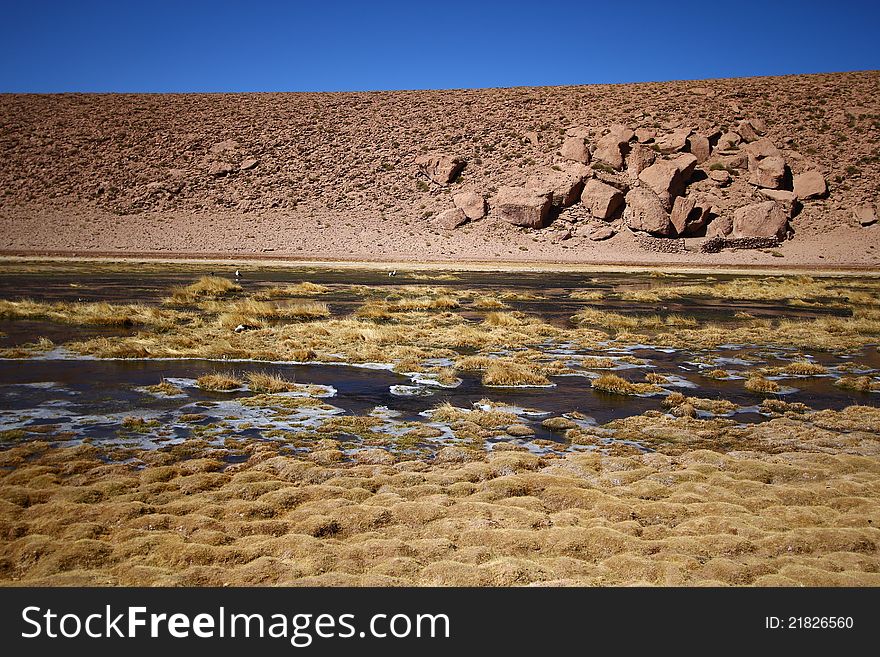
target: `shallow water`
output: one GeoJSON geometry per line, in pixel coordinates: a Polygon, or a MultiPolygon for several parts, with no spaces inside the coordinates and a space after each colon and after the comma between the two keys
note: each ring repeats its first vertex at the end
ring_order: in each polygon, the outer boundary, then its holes
{"type": "MultiPolygon", "coordinates": [[[[749,368],[781,365],[804,354],[733,347],[708,352],[660,350],[648,346],[608,351],[570,350],[554,345],[541,349],[574,369],[577,375],[551,376],[552,388],[494,388],[483,386],[477,374],[463,373],[458,387],[446,388],[392,371],[344,365],[184,360],[109,360],[73,359],[61,350],[45,358],[0,361],[0,428],[7,442],[59,434],[74,442],[85,440],[144,447],[159,447],[198,437],[222,444],[224,439],[279,440],[316,429],[328,417],[343,414],[383,416],[381,432],[396,436],[412,422],[429,423],[443,431],[439,438],[423,440],[421,446],[429,450],[451,442],[449,428],[430,421],[429,410],[445,402],[468,410],[484,398],[505,405],[535,431],[534,439],[504,438],[536,451],[569,448],[560,433],[543,428],[542,419],[566,413],[585,428],[651,410],[664,410],[660,402],[668,392],[679,391],[689,396],[730,400],[741,408],[730,416],[739,423],[767,420],[757,409],[764,396],[747,391],[742,384],[749,368]],[[332,410],[303,410],[281,417],[275,410],[241,406],[241,400],[254,394],[247,390],[212,394],[193,385],[197,377],[214,371],[241,373],[268,369],[295,382],[331,386],[337,392],[324,400],[332,410]],[[589,356],[634,356],[645,361],[643,365],[620,364],[614,373],[632,380],[642,380],[648,370],[672,377],[661,395],[645,397],[611,395],[593,390],[588,379],[601,371],[581,369],[578,358],[589,356]],[[183,395],[162,398],[143,389],[169,378],[181,387],[183,395]],[[719,382],[700,374],[718,366],[730,371],[733,378],[719,382]],[[130,417],[145,418],[146,426],[125,426],[130,417]],[[535,439],[554,441],[555,445],[534,444],[535,439]],[[181,418],[193,414],[205,416],[198,419],[181,418]]],[[[265,287],[309,280],[313,283],[380,286],[423,285],[478,289],[489,296],[511,291],[538,298],[507,301],[508,305],[561,326],[570,326],[570,316],[586,307],[645,314],[676,313],[719,324],[731,320],[734,311],[745,311],[757,317],[805,317],[844,313],[841,309],[791,307],[782,303],[754,302],[732,304],[719,299],[680,299],[656,304],[609,301],[578,301],[569,297],[573,290],[645,289],[658,282],[647,274],[521,273],[470,272],[430,278],[402,272],[393,278],[380,271],[337,271],[300,268],[246,272],[240,283],[248,294],[265,287]]],[[[0,298],[31,298],[42,301],[94,301],[159,303],[172,285],[185,284],[206,273],[231,274],[230,267],[120,267],[79,265],[71,267],[47,267],[44,271],[12,270],[0,278],[0,298]]],[[[814,409],[839,409],[853,404],[880,405],[880,394],[848,391],[834,385],[845,364],[855,361],[872,377],[880,371],[880,354],[874,346],[849,354],[805,354],[830,369],[825,377],[782,377],[783,393],[774,396],[789,402],[801,402],[814,409]]],[[[0,320],[0,346],[17,346],[43,335],[57,344],[76,339],[131,334],[133,329],[71,326],[49,322],[0,320]]],[[[342,289],[321,296],[335,315],[349,314],[364,298],[342,289]]],[[[706,282],[706,276],[680,275],[674,283],[706,282]]],[[[486,313],[464,308],[460,314],[480,319],[486,313]]]]}

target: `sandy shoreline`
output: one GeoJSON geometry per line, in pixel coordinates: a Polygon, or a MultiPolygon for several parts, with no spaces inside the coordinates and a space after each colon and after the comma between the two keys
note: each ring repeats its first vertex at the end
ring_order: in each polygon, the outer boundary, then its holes
{"type": "Polygon", "coordinates": [[[344,260],[267,256],[251,254],[237,258],[218,253],[161,255],[146,253],[115,254],[109,253],[84,253],[78,252],[58,253],[22,252],[0,254],[0,264],[41,262],[52,263],[116,263],[134,265],[139,263],[181,265],[208,265],[265,268],[300,268],[421,271],[574,272],[596,272],[619,273],[661,271],[668,273],[707,274],[795,275],[807,273],[812,276],[841,276],[880,277],[880,269],[873,266],[823,266],[797,265],[774,267],[745,264],[735,266],[724,264],[714,266],[656,262],[587,263],[547,262],[417,261],[391,260],[344,260]]]}

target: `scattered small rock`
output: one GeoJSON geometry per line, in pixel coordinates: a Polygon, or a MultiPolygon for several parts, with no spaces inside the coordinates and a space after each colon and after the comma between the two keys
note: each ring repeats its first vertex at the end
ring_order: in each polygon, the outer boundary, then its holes
{"type": "Polygon", "coordinates": [[[875,210],[871,205],[862,205],[853,209],[854,218],[858,221],[861,226],[870,226],[877,222],[877,218],[875,210]]]}

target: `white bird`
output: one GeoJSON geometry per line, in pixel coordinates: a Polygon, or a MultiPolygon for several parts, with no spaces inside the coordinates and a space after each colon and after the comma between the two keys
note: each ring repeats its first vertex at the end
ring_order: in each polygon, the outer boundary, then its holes
{"type": "Polygon", "coordinates": [[[240,278],[241,274],[240,274],[239,270],[236,270],[235,272],[235,276],[236,278],[240,278]]]}
{"type": "Polygon", "coordinates": [[[391,270],[393,271],[389,272],[389,276],[394,277],[392,276],[396,276],[396,270],[391,270]]]}

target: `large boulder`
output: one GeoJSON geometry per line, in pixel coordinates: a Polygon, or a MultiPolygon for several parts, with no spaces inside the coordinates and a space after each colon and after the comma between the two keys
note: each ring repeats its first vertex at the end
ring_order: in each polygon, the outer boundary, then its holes
{"type": "Polygon", "coordinates": [[[627,171],[633,178],[637,178],[644,170],[655,162],[656,158],[656,152],[652,149],[641,144],[637,143],[632,145],[630,152],[627,154],[625,159],[627,171]]]}
{"type": "Polygon", "coordinates": [[[696,157],[698,164],[701,164],[709,159],[711,152],[711,147],[709,139],[705,136],[698,134],[692,134],[687,139],[688,150],[696,157]]]}
{"type": "Polygon", "coordinates": [[[709,223],[706,233],[706,237],[710,238],[730,236],[733,232],[733,222],[730,216],[722,215],[716,218],[709,223]]]}
{"type": "Polygon", "coordinates": [[[483,196],[473,191],[466,191],[453,195],[453,204],[462,211],[469,220],[477,220],[483,218],[486,212],[486,203],[483,196]]]}
{"type": "Polygon", "coordinates": [[[627,205],[625,214],[629,227],[636,231],[642,231],[661,236],[670,236],[673,230],[669,216],[657,195],[647,189],[641,188],[635,188],[628,193],[625,200],[627,205]]]}
{"type": "Polygon", "coordinates": [[[596,148],[592,155],[593,159],[604,163],[618,170],[623,168],[628,142],[635,136],[632,130],[625,126],[616,124],[611,127],[609,132],[598,140],[596,148]]]}
{"type": "Polygon", "coordinates": [[[753,165],[750,169],[751,173],[750,182],[759,187],[776,190],[783,187],[786,177],[786,163],[784,158],[776,156],[762,158],[764,159],[755,160],[753,165]]]}
{"type": "Polygon", "coordinates": [[[536,228],[543,227],[547,222],[552,204],[551,193],[520,187],[501,187],[492,202],[492,210],[502,220],[515,225],[536,228]]]}
{"type": "Polygon", "coordinates": [[[590,179],[586,184],[581,195],[581,202],[593,217],[605,220],[611,219],[624,202],[624,196],[617,188],[594,179],[590,179]]]}
{"type": "Polygon", "coordinates": [[[667,153],[678,152],[684,150],[688,139],[692,131],[689,127],[675,129],[672,133],[656,138],[655,143],[662,152],[667,153]]]}
{"type": "Polygon", "coordinates": [[[812,170],[796,175],[793,179],[793,190],[798,199],[804,200],[808,199],[821,198],[827,194],[827,186],[824,177],[818,171],[812,170]]]}
{"type": "Polygon", "coordinates": [[[466,163],[464,159],[446,154],[428,154],[417,157],[415,161],[420,170],[431,180],[436,183],[443,185],[448,184],[454,180],[464,167],[466,163]]]}
{"type": "Polygon", "coordinates": [[[759,193],[765,198],[779,203],[790,219],[799,211],[800,207],[797,197],[794,192],[785,190],[773,189],[758,189],[759,193]]]}
{"type": "Polygon", "coordinates": [[[570,136],[564,142],[560,151],[561,155],[564,159],[585,164],[590,163],[590,153],[589,148],[586,142],[582,137],[570,136]]]}
{"type": "Polygon", "coordinates": [[[782,187],[786,179],[787,173],[787,166],[780,150],[769,139],[763,138],[747,144],[744,149],[747,155],[748,168],[750,175],[750,183],[760,187],[775,189],[782,187]]]}
{"type": "Polygon", "coordinates": [[[737,127],[737,131],[742,137],[745,142],[752,142],[756,141],[760,138],[760,134],[763,134],[763,130],[759,131],[756,127],[754,121],[746,120],[742,120],[737,127]]]}
{"type": "Polygon", "coordinates": [[[707,199],[693,196],[676,198],[670,216],[670,220],[677,234],[683,236],[691,236],[699,233],[707,223],[712,205],[707,199]]]}
{"type": "Polygon", "coordinates": [[[542,193],[550,192],[553,205],[559,207],[569,207],[579,200],[583,186],[583,179],[577,175],[563,170],[558,171],[552,169],[538,175],[530,176],[526,183],[526,188],[542,193]]]}
{"type": "Polygon", "coordinates": [[[438,215],[436,221],[437,225],[444,229],[449,230],[455,229],[468,222],[468,218],[460,208],[446,209],[438,215]]]}
{"type": "Polygon", "coordinates": [[[685,186],[685,180],[676,162],[660,159],[639,174],[639,180],[657,195],[666,210],[670,210],[675,197],[683,193],[685,186]]]}
{"type": "Polygon", "coordinates": [[[683,180],[686,184],[691,179],[698,160],[692,153],[683,153],[671,160],[679,170],[683,180]]]}
{"type": "Polygon", "coordinates": [[[733,217],[733,238],[750,237],[773,237],[784,240],[788,231],[788,218],[787,214],[781,205],[775,201],[770,200],[741,207],[735,210],[733,217]]]}

